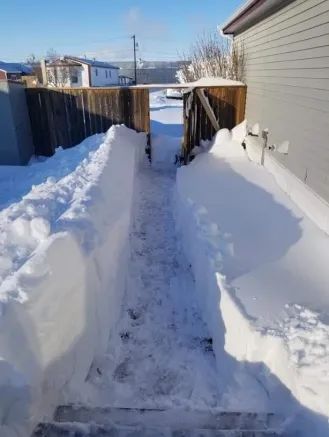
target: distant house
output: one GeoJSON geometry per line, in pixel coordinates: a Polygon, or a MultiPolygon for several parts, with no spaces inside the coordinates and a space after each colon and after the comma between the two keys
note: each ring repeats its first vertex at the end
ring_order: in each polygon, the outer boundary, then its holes
{"type": "Polygon", "coordinates": [[[6,80],[21,81],[22,77],[22,76],[29,75],[33,74],[33,70],[30,67],[20,63],[11,63],[0,61],[0,80],[6,80]]]}
{"type": "Polygon", "coordinates": [[[119,82],[120,86],[129,86],[134,84],[134,80],[130,77],[123,75],[119,75],[119,82]]]}
{"type": "Polygon", "coordinates": [[[249,0],[222,28],[224,34],[232,35],[236,44],[244,46],[246,62],[245,71],[245,81],[248,87],[246,110],[246,117],[250,125],[260,124],[260,132],[264,129],[268,130],[268,147],[265,153],[265,164],[275,161],[275,165],[287,169],[329,203],[329,149],[328,145],[329,127],[329,0],[249,0]]]}
{"type": "Polygon", "coordinates": [[[87,59],[69,56],[65,56],[47,63],[46,64],[47,82],[49,86],[70,87],[91,87],[112,86],[119,85],[119,67],[114,66],[110,63],[87,59]]]}

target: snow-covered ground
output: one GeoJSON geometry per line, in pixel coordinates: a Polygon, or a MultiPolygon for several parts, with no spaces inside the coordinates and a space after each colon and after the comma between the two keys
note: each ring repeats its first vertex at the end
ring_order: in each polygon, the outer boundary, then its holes
{"type": "Polygon", "coordinates": [[[151,115],[152,139],[158,138],[160,148],[169,149],[167,154],[161,149],[161,160],[151,163],[145,162],[138,175],[135,188],[135,204],[130,242],[131,249],[126,289],[119,322],[109,341],[107,354],[94,362],[81,398],[74,400],[94,405],[111,405],[123,407],[158,408],[183,407],[205,409],[220,407],[220,396],[218,390],[216,363],[208,330],[201,317],[196,300],[193,277],[189,265],[181,251],[180,242],[176,239],[173,206],[176,167],[174,163],[175,155],[170,147],[170,140],[176,143],[175,154],[180,146],[182,131],[182,103],[165,99],[163,90],[151,94],[151,115]]]}
{"type": "Polygon", "coordinates": [[[241,145],[244,135],[240,136],[243,125],[233,130],[233,138],[226,129],[218,133],[210,152],[198,154],[191,164],[178,170],[176,200],[178,225],[181,237],[196,280],[199,298],[212,335],[219,369],[227,358],[226,354],[242,363],[258,378],[264,387],[272,410],[298,417],[295,424],[305,429],[305,435],[309,435],[302,420],[302,416],[312,417],[319,426],[325,425],[317,432],[313,422],[312,435],[329,435],[327,419],[329,414],[329,273],[327,266],[329,255],[329,237],[308,218],[277,185],[274,178],[267,170],[251,161],[241,145]],[[294,396],[294,401],[287,394],[288,390],[294,396]]]}
{"type": "Polygon", "coordinates": [[[151,124],[152,140],[152,164],[154,168],[161,169],[172,169],[177,157],[180,152],[183,134],[183,112],[182,110],[183,104],[182,100],[168,99],[165,95],[165,90],[161,90],[159,91],[154,91],[150,93],[151,124]]]}
{"type": "Polygon", "coordinates": [[[145,165],[137,180],[133,228],[131,235],[131,252],[128,270],[127,286],[120,321],[116,329],[112,334],[108,346],[108,353],[101,359],[95,362],[89,377],[89,383],[93,388],[92,393],[97,397],[88,399],[88,403],[126,407],[157,408],[175,407],[206,408],[218,406],[219,397],[217,388],[216,365],[207,329],[201,318],[195,298],[194,283],[188,264],[179,250],[179,245],[176,239],[172,205],[175,176],[173,172],[159,172],[145,165]]]}
{"type": "MultiPolygon", "coordinates": [[[[225,409],[232,410],[265,412],[273,410],[273,405],[259,377],[236,360],[222,359],[224,354],[218,354],[217,361],[213,352],[213,334],[209,330],[212,326],[211,321],[203,316],[193,273],[193,266],[183,252],[182,240],[177,238],[174,216],[175,166],[171,157],[166,160],[163,153],[162,165],[145,163],[137,178],[135,197],[134,222],[130,239],[131,250],[126,289],[119,322],[109,341],[107,353],[94,362],[85,385],[79,395],[73,401],[96,406],[108,405],[145,408],[186,408],[216,411],[225,409]]],[[[154,94],[158,110],[151,109],[153,131],[151,135],[161,137],[163,149],[167,146],[166,137],[178,138],[175,128],[182,116],[175,103],[158,98],[159,94],[154,94]],[[167,126],[167,135],[163,135],[163,126],[167,126]]],[[[212,310],[212,319],[218,314],[216,305],[212,310]]],[[[289,393],[284,393],[287,402],[290,398],[289,393]]],[[[225,331],[218,327],[221,336],[225,331]]]]}

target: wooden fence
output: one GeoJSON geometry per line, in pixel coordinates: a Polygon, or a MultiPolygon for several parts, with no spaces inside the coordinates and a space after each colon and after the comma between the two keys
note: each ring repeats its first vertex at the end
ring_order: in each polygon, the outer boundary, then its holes
{"type": "Polygon", "coordinates": [[[185,163],[189,162],[190,153],[194,146],[199,146],[201,140],[210,140],[219,128],[226,128],[231,129],[244,120],[247,86],[233,86],[231,87],[217,87],[195,88],[189,92],[184,94],[184,137],[182,154],[185,163]]]}
{"type": "Polygon", "coordinates": [[[112,124],[123,124],[139,132],[144,132],[150,135],[149,98],[149,89],[135,88],[80,88],[60,89],[38,88],[26,88],[26,94],[36,155],[52,156],[56,146],[70,147],[79,143],[85,138],[93,134],[105,132],[112,124]]]}
{"type": "MultiPolygon", "coordinates": [[[[142,88],[69,88],[60,89],[38,88],[27,88],[26,93],[35,150],[36,155],[52,156],[56,146],[70,147],[79,143],[85,138],[93,134],[105,132],[112,124],[123,124],[139,132],[145,132],[148,136],[148,145],[150,141],[149,88],[146,86],[142,88]]],[[[184,134],[182,154],[184,162],[188,163],[191,151],[194,146],[199,146],[201,140],[210,140],[219,128],[232,128],[244,119],[247,87],[243,86],[237,86],[223,87],[213,86],[211,87],[197,87],[184,94],[184,134]]]]}

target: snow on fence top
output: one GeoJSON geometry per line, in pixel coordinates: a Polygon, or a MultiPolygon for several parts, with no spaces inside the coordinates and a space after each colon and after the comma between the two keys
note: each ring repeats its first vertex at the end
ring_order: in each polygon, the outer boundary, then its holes
{"type": "Polygon", "coordinates": [[[96,87],[75,87],[74,90],[79,90],[98,89],[96,90],[109,89],[113,90],[122,89],[158,89],[165,88],[163,89],[173,88],[177,88],[181,89],[183,88],[206,87],[241,87],[241,86],[245,87],[246,85],[242,82],[234,80],[226,79],[219,77],[205,77],[207,78],[202,78],[196,81],[183,83],[142,84],[127,86],[96,87]]]}
{"type": "Polygon", "coordinates": [[[158,88],[183,88],[206,87],[223,87],[246,86],[243,82],[227,79],[219,77],[209,77],[207,78],[203,78],[196,81],[184,83],[162,84],[146,84],[136,85],[129,88],[147,88],[151,89],[158,88]]]}

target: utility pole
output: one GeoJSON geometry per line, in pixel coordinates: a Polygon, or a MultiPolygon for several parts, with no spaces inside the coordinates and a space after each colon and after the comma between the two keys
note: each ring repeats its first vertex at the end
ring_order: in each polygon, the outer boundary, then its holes
{"type": "Polygon", "coordinates": [[[137,85],[137,69],[136,52],[136,35],[134,35],[132,36],[134,47],[134,69],[135,81],[135,85],[137,85]]]}

